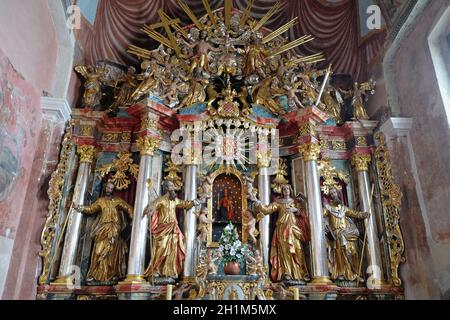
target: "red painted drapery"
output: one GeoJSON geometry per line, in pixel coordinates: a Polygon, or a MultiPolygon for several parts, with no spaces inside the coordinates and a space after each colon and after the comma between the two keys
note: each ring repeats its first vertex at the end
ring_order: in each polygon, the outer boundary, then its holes
{"type": "MultiPolygon", "coordinates": [[[[357,80],[367,80],[368,67],[373,59],[382,49],[386,35],[384,31],[374,33],[365,39],[361,39],[360,34],[358,0],[344,0],[332,3],[320,0],[282,0],[282,9],[269,20],[266,26],[271,29],[275,29],[295,17],[299,17],[299,23],[288,32],[289,39],[294,39],[306,34],[312,35],[317,39],[298,49],[305,53],[324,52],[329,62],[333,64],[335,72],[350,74],[357,80]]],[[[100,59],[108,59],[119,63],[130,64],[137,64],[135,58],[126,52],[128,45],[133,44],[145,47],[155,47],[155,43],[139,29],[145,24],[155,23],[159,21],[158,10],[162,9],[172,17],[180,18],[184,24],[192,23],[184,12],[180,9],[175,0],[100,0],[95,23],[83,46],[86,62],[91,64],[100,59]]],[[[277,0],[255,0],[251,14],[255,18],[260,18],[275,4],[277,0]]],[[[201,0],[185,0],[198,18],[206,13],[201,0]]],[[[242,0],[234,0],[234,6],[243,11],[249,2],[242,0]]],[[[213,9],[224,5],[222,0],[210,0],[210,4],[213,9]]]]}

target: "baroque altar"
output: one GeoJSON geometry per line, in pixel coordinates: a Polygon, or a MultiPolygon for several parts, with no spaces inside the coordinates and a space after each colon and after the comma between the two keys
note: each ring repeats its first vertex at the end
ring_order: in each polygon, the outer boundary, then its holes
{"type": "Polygon", "coordinates": [[[42,270],[38,287],[38,299],[174,299],[207,300],[402,299],[403,291],[398,269],[403,260],[404,247],[399,222],[401,195],[392,175],[384,138],[365,110],[365,103],[376,87],[373,81],[354,83],[350,76],[335,74],[322,54],[300,55],[295,49],[315,39],[309,35],[290,41],[282,36],[297,23],[297,18],[273,31],[263,26],[277,10],[276,5],[258,21],[250,17],[251,2],[245,11],[234,10],[233,2],[227,0],[224,7],[213,11],[204,0],[206,16],[196,17],[184,2],[179,2],[193,23],[183,27],[178,20],[160,11],[160,23],[143,26],[142,31],[160,44],[154,49],[130,45],[129,52],[140,60],[140,69],[100,60],[95,66],[76,66],[76,70],[85,81],[81,107],[74,110],[62,144],[59,163],[50,181],[48,214],[41,239],[42,270]]]}

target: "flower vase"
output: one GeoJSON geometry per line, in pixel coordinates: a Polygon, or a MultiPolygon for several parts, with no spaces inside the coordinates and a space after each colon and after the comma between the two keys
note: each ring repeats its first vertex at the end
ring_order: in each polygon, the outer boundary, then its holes
{"type": "Polygon", "coordinates": [[[224,266],[224,273],[227,275],[239,275],[240,273],[240,266],[238,262],[233,261],[226,263],[224,266]]]}

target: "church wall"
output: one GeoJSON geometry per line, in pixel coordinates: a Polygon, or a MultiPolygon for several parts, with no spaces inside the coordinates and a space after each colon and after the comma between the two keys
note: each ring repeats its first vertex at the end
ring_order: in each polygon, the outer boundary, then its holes
{"type": "Polygon", "coordinates": [[[28,82],[34,86],[39,93],[44,91],[52,93],[53,80],[55,73],[57,54],[57,41],[53,21],[46,0],[36,0],[32,1],[22,0],[5,0],[0,2],[0,41],[1,47],[5,54],[10,60],[14,67],[28,82]]]}
{"type": "MultiPolygon", "coordinates": [[[[0,156],[0,190],[6,189],[4,198],[0,197],[0,299],[34,299],[40,260],[38,253],[40,249],[40,236],[45,220],[48,203],[47,189],[50,175],[57,163],[60,143],[64,124],[60,122],[54,122],[45,116],[41,106],[40,97],[48,94],[60,98],[66,98],[71,102],[76,99],[78,93],[69,86],[67,90],[67,98],[64,94],[64,70],[70,62],[67,58],[70,53],[70,39],[64,39],[64,34],[54,32],[64,27],[65,19],[62,9],[45,0],[28,1],[24,0],[0,0],[0,86],[4,97],[0,101],[0,153],[5,150],[0,156]],[[16,168],[16,175],[12,178],[4,174],[16,168]],[[62,15],[55,20],[55,14],[62,15]]],[[[72,87],[78,86],[74,79],[72,87]]]]}
{"type": "Polygon", "coordinates": [[[394,175],[402,187],[403,197],[401,225],[403,230],[406,250],[406,262],[401,268],[401,275],[404,280],[406,299],[438,299],[448,295],[450,287],[450,221],[448,210],[450,203],[450,178],[448,174],[450,167],[448,160],[450,156],[450,133],[442,97],[439,89],[428,43],[428,36],[444,10],[450,5],[450,1],[430,1],[424,11],[420,14],[406,37],[402,40],[390,70],[394,76],[393,83],[389,83],[384,77],[381,64],[373,71],[378,84],[378,91],[369,104],[369,113],[384,121],[387,119],[386,108],[389,99],[399,99],[388,104],[397,106],[393,116],[413,119],[413,124],[409,136],[393,139],[388,142],[392,154],[394,175]],[[389,97],[388,91],[396,91],[397,98],[389,97]]]}
{"type": "Polygon", "coordinates": [[[0,198],[0,247],[7,246],[7,254],[2,249],[0,276],[0,293],[3,291],[13,246],[19,237],[25,237],[26,233],[18,232],[22,214],[25,210],[25,203],[29,186],[35,184],[32,177],[33,164],[38,144],[42,119],[40,108],[39,94],[35,87],[25,81],[5,56],[0,51],[0,78],[2,97],[0,107],[0,176],[0,189],[2,194],[0,198]]]}

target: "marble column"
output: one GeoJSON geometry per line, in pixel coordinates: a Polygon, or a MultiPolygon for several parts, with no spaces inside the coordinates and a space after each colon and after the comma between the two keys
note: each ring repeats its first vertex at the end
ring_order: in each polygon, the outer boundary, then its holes
{"type": "MultiPolygon", "coordinates": [[[[186,247],[186,255],[184,263],[183,273],[183,277],[185,281],[195,278],[195,252],[196,244],[195,246],[196,226],[197,223],[195,213],[196,208],[194,207],[190,209],[185,211],[184,227],[184,231],[186,247]]],[[[186,164],[185,169],[185,177],[184,186],[185,200],[193,200],[197,198],[197,185],[196,181],[197,169],[197,165],[193,163],[191,164],[186,164]]]]}
{"type": "MultiPolygon", "coordinates": [[[[82,218],[83,218],[82,214],[71,207],[67,219],[66,231],[64,244],[59,272],[54,284],[73,285],[73,275],[78,267],[75,265],[80,235],[82,218]]],[[[80,157],[78,172],[73,196],[72,201],[74,205],[84,205],[85,198],[91,171],[91,166],[95,158],[96,150],[94,146],[90,145],[81,145],[76,149],[80,157]]]]}
{"type": "Polygon", "coordinates": [[[357,172],[359,197],[361,202],[361,211],[370,213],[369,218],[365,220],[364,224],[365,224],[366,253],[368,270],[365,271],[372,276],[367,280],[367,286],[372,289],[380,286],[384,284],[383,267],[381,257],[378,235],[376,218],[373,209],[372,196],[369,174],[369,165],[371,161],[371,154],[366,154],[357,153],[352,156],[351,161],[357,172]]]}
{"type": "MultiPolygon", "coordinates": [[[[258,185],[259,199],[262,205],[270,205],[270,187],[269,170],[271,158],[270,153],[266,151],[266,154],[258,153],[258,163],[257,163],[259,172],[258,177],[258,185]]],[[[270,244],[269,240],[270,234],[270,216],[267,215],[259,221],[259,227],[260,239],[262,251],[262,255],[264,266],[269,267],[269,262],[270,244]]]]}
{"type": "Polygon", "coordinates": [[[320,186],[320,178],[319,178],[317,161],[320,154],[320,145],[313,143],[307,143],[300,146],[299,150],[302,155],[305,166],[306,183],[308,204],[309,217],[311,230],[312,266],[311,274],[312,276],[312,284],[317,285],[332,283],[329,276],[327,261],[327,252],[324,226],[322,200],[320,186]]]}
{"type": "MultiPolygon", "coordinates": [[[[145,282],[143,275],[145,271],[146,238],[148,230],[148,217],[144,214],[144,210],[148,204],[149,196],[149,191],[148,182],[151,178],[151,173],[152,161],[155,149],[159,146],[161,140],[149,136],[145,136],[138,139],[136,143],[140,153],[140,161],[138,178],[136,188],[132,226],[131,238],[130,243],[127,276],[124,282],[130,283],[135,282],[145,282]]],[[[156,187],[150,185],[150,189],[156,187]]]]}

